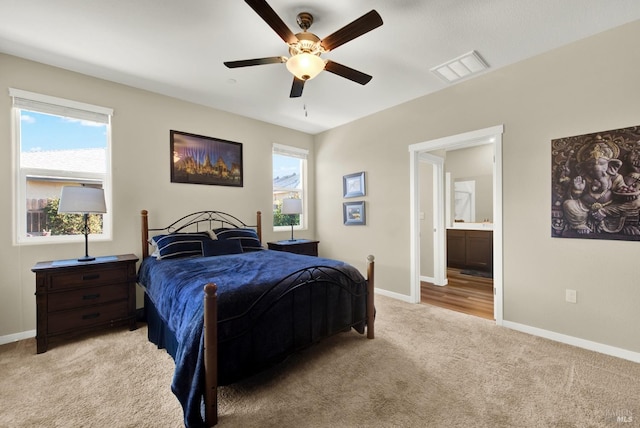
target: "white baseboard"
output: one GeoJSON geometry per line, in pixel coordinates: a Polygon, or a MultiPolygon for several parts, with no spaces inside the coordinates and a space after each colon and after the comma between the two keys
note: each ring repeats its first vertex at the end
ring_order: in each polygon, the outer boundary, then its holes
{"type": "Polygon", "coordinates": [[[36,330],[31,330],[23,332],[2,336],[0,336],[0,345],[11,343],[21,340],[32,338],[36,336],[36,330]]]}
{"type": "Polygon", "coordinates": [[[410,297],[405,295],[378,288],[374,288],[374,293],[393,298],[397,300],[403,301],[407,303],[411,303],[410,297]]]}
{"type": "Polygon", "coordinates": [[[448,285],[448,279],[446,278],[444,279],[444,283],[440,284],[437,284],[435,280],[435,278],[426,276],[420,276],[420,281],[423,282],[428,282],[435,285],[439,286],[443,286],[448,285]]]}
{"type": "Polygon", "coordinates": [[[554,332],[509,321],[503,321],[502,326],[515,330],[563,343],[585,349],[616,357],[635,362],[640,364],[640,353],[631,351],[624,349],[583,339],[554,332]]]}

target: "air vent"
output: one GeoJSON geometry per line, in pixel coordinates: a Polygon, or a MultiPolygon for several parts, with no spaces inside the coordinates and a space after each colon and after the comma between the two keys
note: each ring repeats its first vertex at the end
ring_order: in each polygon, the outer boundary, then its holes
{"type": "Polygon", "coordinates": [[[487,64],[483,60],[476,51],[472,51],[433,68],[429,70],[448,83],[452,83],[467,77],[480,73],[488,68],[487,64]]]}

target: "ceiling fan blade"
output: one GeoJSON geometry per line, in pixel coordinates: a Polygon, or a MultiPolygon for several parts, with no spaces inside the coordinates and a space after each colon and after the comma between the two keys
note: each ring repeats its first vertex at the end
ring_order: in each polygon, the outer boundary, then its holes
{"type": "Polygon", "coordinates": [[[384,24],[381,17],[376,10],[371,10],[371,11],[324,38],[321,42],[322,47],[327,51],[332,50],[384,24]]]}
{"type": "Polygon", "coordinates": [[[287,58],[280,56],[276,57],[272,57],[253,59],[223,62],[225,63],[223,64],[229,68],[235,68],[251,66],[260,65],[272,64],[277,63],[285,63],[287,60],[287,58]]]}
{"type": "Polygon", "coordinates": [[[302,94],[305,82],[305,80],[300,79],[294,76],[293,84],[292,85],[290,94],[290,98],[300,97],[302,94]]]}
{"type": "Polygon", "coordinates": [[[289,28],[269,5],[265,0],[244,0],[268,25],[288,44],[297,42],[297,39],[294,34],[289,28]]]}
{"type": "Polygon", "coordinates": [[[359,71],[327,59],[325,66],[325,70],[360,84],[363,85],[367,84],[373,77],[359,71]]]}

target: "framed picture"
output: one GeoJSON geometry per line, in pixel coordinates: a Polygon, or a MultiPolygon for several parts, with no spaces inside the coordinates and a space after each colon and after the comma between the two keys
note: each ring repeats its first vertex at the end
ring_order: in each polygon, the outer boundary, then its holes
{"type": "Polygon", "coordinates": [[[366,195],[365,186],[365,172],[359,172],[357,173],[351,174],[343,176],[343,197],[346,198],[361,197],[366,195]]]}
{"type": "Polygon", "coordinates": [[[551,156],[552,160],[551,179],[551,237],[567,238],[640,241],[640,125],[626,128],[617,129],[555,139],[551,140],[551,156]]]}
{"type": "Polygon", "coordinates": [[[242,144],[220,139],[171,130],[170,134],[171,182],[182,183],[217,185],[243,187],[243,171],[242,144]]]}
{"type": "Polygon", "coordinates": [[[343,221],[345,225],[366,225],[365,201],[360,201],[358,202],[347,202],[343,203],[343,221]]]}

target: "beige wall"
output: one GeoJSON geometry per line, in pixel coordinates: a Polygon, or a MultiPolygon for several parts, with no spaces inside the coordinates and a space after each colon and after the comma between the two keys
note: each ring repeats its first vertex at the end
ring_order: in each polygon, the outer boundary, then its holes
{"type": "Polygon", "coordinates": [[[637,270],[638,242],[551,238],[550,217],[550,141],[554,138],[640,125],[640,80],[638,76],[640,65],[637,42],[640,38],[640,20],[630,24],[505,68],[318,135],[316,139],[317,180],[317,233],[325,255],[360,264],[367,253],[376,255],[376,286],[403,295],[410,295],[409,176],[409,145],[461,133],[504,124],[503,148],[504,284],[504,320],[640,353],[637,327],[640,322],[640,287],[637,270]],[[368,174],[368,224],[364,227],[344,227],[341,223],[341,175],[365,169],[368,174]],[[565,288],[577,289],[578,304],[565,303],[565,288]]]}
{"type": "Polygon", "coordinates": [[[451,173],[451,217],[453,222],[454,206],[453,200],[454,194],[454,182],[470,180],[475,181],[475,192],[476,196],[475,207],[475,222],[481,222],[485,219],[493,220],[493,144],[488,144],[455,150],[447,151],[444,166],[444,171],[451,173]]]}
{"type": "MultiPolygon", "coordinates": [[[[78,257],[84,254],[83,244],[12,246],[12,171],[10,115],[11,103],[7,88],[11,87],[112,108],[114,112],[112,126],[113,204],[112,208],[114,233],[112,242],[90,242],[90,254],[95,255],[133,253],[141,255],[139,215],[141,209],[149,209],[151,225],[162,226],[186,213],[203,209],[220,209],[231,213],[253,225],[257,209],[263,211],[264,241],[287,238],[287,232],[272,233],[271,152],[273,142],[310,149],[309,174],[309,197],[312,204],[314,199],[314,180],[312,136],[295,131],[101,80],[5,55],[0,54],[0,87],[2,91],[0,106],[0,137],[6,154],[0,158],[0,198],[3,202],[0,211],[0,244],[3,248],[0,263],[0,337],[35,329],[35,275],[29,270],[37,261],[78,257]],[[169,129],[210,136],[243,143],[244,188],[170,183],[169,129]]],[[[311,204],[309,230],[295,233],[299,237],[314,237],[315,217],[311,204]]]]}

